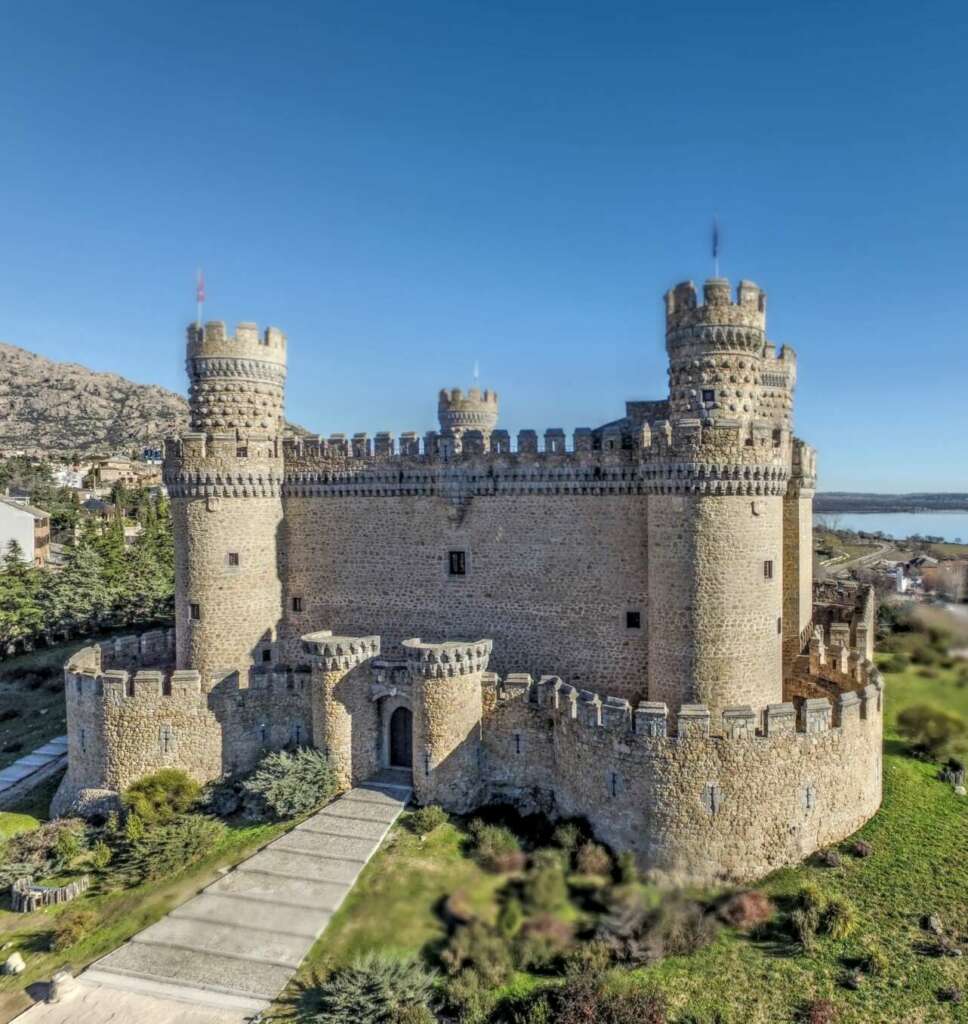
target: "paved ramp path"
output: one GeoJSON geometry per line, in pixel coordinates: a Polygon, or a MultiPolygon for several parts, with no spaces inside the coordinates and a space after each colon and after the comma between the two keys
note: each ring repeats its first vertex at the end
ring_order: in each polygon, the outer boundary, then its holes
{"type": "MultiPolygon", "coordinates": [[[[44,777],[38,773],[66,762],[68,740],[67,735],[55,738],[9,765],[0,771],[0,797],[6,796],[9,790],[19,793],[30,787],[22,785],[35,776],[39,779],[44,777]]],[[[11,800],[16,795],[12,793],[11,800]]]]}
{"type": "Polygon", "coordinates": [[[84,986],[96,985],[163,1000],[176,1000],[224,1012],[237,1011],[239,1020],[263,1010],[286,985],[409,799],[410,786],[375,781],[352,790],[241,864],[164,918],[91,966],[79,979],[84,986]]]}

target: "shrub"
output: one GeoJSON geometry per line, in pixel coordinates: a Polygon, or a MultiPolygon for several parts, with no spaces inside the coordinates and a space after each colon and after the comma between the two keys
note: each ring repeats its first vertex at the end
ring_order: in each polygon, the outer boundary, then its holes
{"type": "Polygon", "coordinates": [[[732,894],[719,908],[719,916],[727,924],[741,931],[749,931],[763,925],[775,915],[775,905],[763,892],[753,890],[732,894]]]}
{"type": "Polygon", "coordinates": [[[478,976],[490,986],[499,986],[506,982],[513,970],[510,950],[504,938],[492,927],[481,921],[475,920],[455,931],[441,955],[441,960],[448,974],[455,976],[472,967],[478,976]]]}
{"type": "Polygon", "coordinates": [[[815,912],[818,916],[825,910],[827,901],[825,896],[821,892],[818,887],[811,883],[806,883],[800,890],[797,896],[797,906],[809,912],[815,912]]]}
{"type": "MultiPolygon", "coordinates": [[[[185,815],[169,824],[144,827],[134,838],[127,833],[121,843],[120,860],[120,874],[130,885],[166,877],[203,858],[212,851],[225,834],[226,826],[216,819],[201,815],[185,815]]],[[[132,815],[129,820],[141,821],[132,815]]]]}
{"type": "Polygon", "coordinates": [[[820,923],[820,914],[813,908],[797,907],[791,914],[790,918],[791,928],[794,936],[805,952],[809,952],[815,947],[817,934],[820,923]]]}
{"type": "Polygon", "coordinates": [[[54,859],[57,870],[62,871],[69,867],[82,851],[84,847],[84,832],[78,828],[64,828],[58,834],[54,846],[54,859]]]}
{"type": "Polygon", "coordinates": [[[0,888],[6,888],[19,878],[31,876],[36,878],[51,874],[65,866],[59,861],[58,846],[65,851],[75,848],[75,842],[80,843],[84,835],[85,823],[78,819],[61,818],[44,824],[38,828],[15,835],[4,845],[0,867],[0,888]],[[72,834],[76,839],[61,840],[64,833],[72,834]]]}
{"type": "Polygon", "coordinates": [[[561,855],[555,850],[543,850],[536,853],[531,867],[524,881],[524,902],[531,912],[549,912],[558,909],[567,899],[568,892],[564,867],[561,855]]]}
{"type": "Polygon", "coordinates": [[[577,848],[582,838],[582,833],[578,825],[573,822],[565,822],[556,827],[552,837],[553,844],[566,852],[569,856],[573,854],[577,848]]]}
{"type": "Polygon", "coordinates": [[[432,996],[433,977],[414,959],[399,960],[383,954],[371,952],[359,957],[348,966],[338,969],[323,981],[319,981],[303,996],[310,1012],[299,1018],[326,1024],[387,1024],[394,1021],[419,1021],[429,1019],[405,1015],[412,1010],[427,1010],[432,996]]]}
{"type": "Polygon", "coordinates": [[[521,870],[527,862],[518,839],[510,830],[503,826],[487,824],[477,821],[471,824],[476,843],[476,857],[483,868],[495,872],[511,872],[521,870]]]}
{"type": "Polygon", "coordinates": [[[526,1016],[518,1018],[525,1024],[545,1024],[548,1020],[560,1024],[658,1024],[666,1024],[666,1001],[656,989],[639,985],[617,990],[609,986],[606,974],[572,974],[560,988],[537,994],[526,1011],[526,1016]]]}
{"type": "Polygon", "coordinates": [[[524,917],[523,909],[519,900],[515,896],[510,896],[504,902],[498,914],[497,925],[498,930],[505,939],[513,938],[520,927],[524,917]]]}
{"type": "Polygon", "coordinates": [[[207,811],[220,818],[228,818],[238,813],[243,807],[242,779],[226,778],[214,783],[209,784],[204,791],[203,802],[207,811]]]}
{"type": "Polygon", "coordinates": [[[315,810],[333,795],[337,788],[337,780],[324,754],[314,749],[301,748],[292,752],[276,751],[264,756],[255,770],[242,784],[246,804],[251,813],[268,815],[277,819],[289,818],[315,810]]]}
{"type": "Polygon", "coordinates": [[[824,932],[837,940],[842,940],[850,936],[856,929],[858,922],[858,916],[854,905],[847,899],[840,897],[834,897],[828,903],[822,915],[821,922],[824,932]]]}
{"type": "Polygon", "coordinates": [[[576,855],[576,867],[580,873],[589,875],[606,876],[610,875],[612,871],[612,859],[607,849],[599,844],[590,841],[582,844],[578,849],[576,855]]]}
{"type": "Polygon", "coordinates": [[[415,834],[423,836],[428,834],[448,821],[447,813],[438,805],[432,804],[418,809],[409,817],[408,825],[415,834]]]}
{"type": "Polygon", "coordinates": [[[92,850],[91,862],[95,869],[101,871],[105,870],[112,860],[113,852],[110,846],[101,839],[95,845],[92,850]]]}
{"type": "Polygon", "coordinates": [[[78,942],[94,929],[97,923],[97,916],[92,910],[72,909],[59,916],[50,937],[50,950],[57,952],[66,950],[78,942]]]}
{"type": "Polygon", "coordinates": [[[850,850],[855,857],[863,859],[871,856],[873,852],[873,848],[870,843],[862,840],[858,840],[851,845],[850,850]]]}
{"type": "Polygon", "coordinates": [[[572,944],[574,937],[574,928],[570,923],[557,918],[550,914],[541,914],[525,922],[518,935],[515,944],[515,960],[520,970],[544,970],[550,967],[572,944]]]}
{"type": "Polygon", "coordinates": [[[935,760],[960,749],[968,735],[968,725],[962,717],[955,712],[925,704],[907,706],[898,716],[897,723],[898,733],[909,743],[913,754],[935,760]]]}
{"type": "Polygon", "coordinates": [[[826,867],[835,868],[841,866],[841,858],[838,851],[831,849],[824,849],[818,853],[817,858],[819,863],[826,867]]]}
{"type": "Polygon", "coordinates": [[[457,1013],[461,1024],[486,1024],[489,1020],[498,998],[495,987],[473,969],[469,968],[462,971],[448,982],[445,988],[448,1007],[457,1013]]]}
{"type": "Polygon", "coordinates": [[[640,891],[624,889],[614,895],[611,907],[599,926],[599,938],[609,945],[618,959],[637,964],[653,963],[667,955],[689,955],[711,944],[718,935],[719,925],[714,916],[707,913],[702,905],[677,894],[667,895],[658,906],[650,906],[645,894],[640,891]]]}
{"type": "Polygon", "coordinates": [[[891,673],[900,673],[905,671],[908,667],[910,663],[909,657],[902,653],[895,653],[884,661],[883,666],[884,671],[891,673]]]}
{"type": "Polygon", "coordinates": [[[714,942],[719,932],[718,922],[711,914],[707,914],[701,904],[694,901],[677,898],[669,898],[661,906],[652,929],[661,940],[663,947],[667,955],[690,955],[708,946],[714,942]]]}
{"type": "Polygon", "coordinates": [[[805,1024],[836,1024],[838,1017],[837,1009],[829,999],[817,999],[806,1004],[801,1015],[801,1021],[805,1024]]]}
{"type": "Polygon", "coordinates": [[[890,966],[890,959],[881,947],[874,942],[868,941],[864,945],[859,965],[863,972],[871,976],[881,976],[887,973],[890,966]]]}
{"type": "Polygon", "coordinates": [[[148,824],[164,824],[189,811],[198,800],[201,787],[182,770],[173,768],[165,768],[140,779],[127,788],[122,797],[125,807],[148,824]]]}

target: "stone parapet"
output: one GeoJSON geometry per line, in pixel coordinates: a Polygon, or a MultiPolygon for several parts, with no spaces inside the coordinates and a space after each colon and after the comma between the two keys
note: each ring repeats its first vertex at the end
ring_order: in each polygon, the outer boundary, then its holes
{"type": "Polygon", "coordinates": [[[379,636],[352,637],[346,636],[335,636],[327,629],[302,636],[301,642],[303,651],[325,672],[345,672],[380,654],[381,640],[379,636]]]}
{"type": "Polygon", "coordinates": [[[482,673],[486,670],[492,647],[492,641],[484,639],[471,643],[455,642],[427,643],[418,638],[413,638],[402,642],[411,675],[428,679],[453,677],[482,673]]]}

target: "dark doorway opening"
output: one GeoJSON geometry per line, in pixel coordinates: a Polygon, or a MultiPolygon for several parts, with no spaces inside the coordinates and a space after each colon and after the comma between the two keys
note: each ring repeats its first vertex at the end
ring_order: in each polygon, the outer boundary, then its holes
{"type": "Polygon", "coordinates": [[[399,707],[391,714],[389,730],[389,767],[412,769],[412,713],[407,707],[399,707]]]}

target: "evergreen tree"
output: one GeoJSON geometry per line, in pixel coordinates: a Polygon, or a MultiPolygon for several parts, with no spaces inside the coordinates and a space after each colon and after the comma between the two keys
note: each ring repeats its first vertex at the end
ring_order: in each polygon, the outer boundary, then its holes
{"type": "Polygon", "coordinates": [[[25,561],[23,550],[17,541],[12,540],[8,545],[2,564],[2,574],[0,578],[0,649],[14,648],[37,636],[43,625],[42,609],[39,601],[40,573],[38,569],[25,561]]]}

